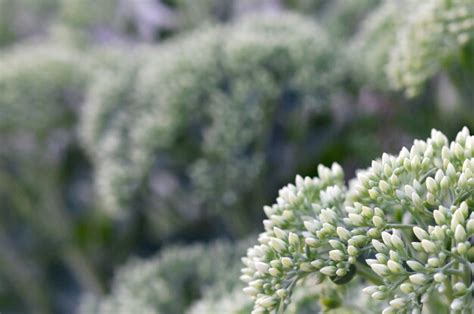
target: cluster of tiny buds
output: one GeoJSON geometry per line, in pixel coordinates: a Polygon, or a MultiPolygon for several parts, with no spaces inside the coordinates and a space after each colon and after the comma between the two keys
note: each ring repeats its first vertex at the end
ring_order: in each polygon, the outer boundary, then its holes
{"type": "Polygon", "coordinates": [[[385,281],[382,285],[369,287],[365,289],[374,299],[381,300],[392,299],[384,313],[393,313],[404,310],[420,311],[423,304],[434,290],[442,294],[449,290],[452,295],[450,306],[453,312],[472,307],[470,297],[472,289],[471,280],[472,275],[469,258],[474,232],[474,213],[472,209],[472,197],[474,189],[474,137],[470,136],[468,131],[465,127],[457,136],[455,141],[449,145],[445,136],[440,132],[433,130],[432,137],[425,142],[417,141],[410,151],[403,149],[398,157],[384,155],[381,162],[374,162],[369,170],[359,175],[351,198],[365,204],[355,203],[354,208],[348,209],[350,222],[355,226],[365,226],[372,245],[377,253],[375,257],[366,261],[373,271],[385,281]],[[403,222],[391,223],[398,214],[402,214],[403,222]],[[379,212],[371,220],[367,219],[370,212],[379,212]]]}
{"type": "Polygon", "coordinates": [[[249,249],[243,260],[245,266],[242,270],[241,279],[249,285],[243,291],[255,299],[254,313],[264,313],[289,302],[289,297],[297,281],[306,275],[318,272],[315,276],[320,281],[326,276],[345,276],[348,272],[348,267],[345,246],[338,238],[338,234],[344,234],[348,240],[351,233],[341,226],[341,212],[345,198],[345,191],[342,168],[337,164],[333,164],[331,168],[318,167],[318,177],[314,178],[296,176],[296,185],[291,184],[281,189],[275,205],[263,207],[268,219],[264,220],[265,232],[259,235],[259,244],[249,249]]]}
{"type": "Polygon", "coordinates": [[[366,259],[367,263],[377,275],[385,279],[388,284],[368,287],[364,290],[377,300],[384,300],[391,296],[395,297],[389,302],[390,306],[383,313],[395,313],[400,310],[409,308],[417,311],[421,308],[418,300],[421,295],[421,303],[425,303],[429,295],[435,288],[441,295],[448,290],[453,291],[454,298],[451,302],[450,307],[453,312],[469,308],[471,304],[470,296],[472,292],[471,271],[467,254],[472,245],[468,239],[474,235],[474,211],[469,214],[468,203],[464,202],[458,207],[453,206],[449,209],[442,206],[433,213],[436,226],[428,226],[427,230],[417,226],[413,227],[412,232],[417,241],[405,244],[399,230],[383,231],[381,235],[381,241],[373,239],[372,246],[377,252],[374,259],[366,259]],[[450,245],[452,249],[447,249],[450,245]]]}
{"type": "Polygon", "coordinates": [[[473,40],[474,20],[474,6],[470,0],[431,0],[418,3],[416,7],[409,16],[408,21],[398,35],[397,46],[393,49],[387,69],[388,75],[395,87],[404,89],[409,97],[417,95],[422,84],[439,70],[443,63],[443,59],[455,53],[461,48],[473,40]]]}
{"type": "Polygon", "coordinates": [[[265,224],[265,232],[260,235],[259,244],[248,251],[242,278],[249,285],[244,291],[256,298],[255,313],[265,312],[287,303],[295,282],[308,274],[316,274],[322,280],[328,276],[334,284],[345,284],[357,273],[378,284],[364,289],[376,300],[384,300],[390,302],[384,313],[412,312],[419,313],[435,292],[441,294],[453,313],[472,308],[472,269],[474,229],[474,136],[470,136],[468,129],[464,128],[451,144],[440,131],[433,130],[430,138],[426,141],[417,140],[410,150],[404,148],[397,156],[383,155],[381,159],[373,162],[371,168],[359,173],[346,192],[340,167],[320,168],[320,178],[311,179],[298,177],[295,185],[290,185],[281,190],[276,205],[264,208],[268,218],[265,224]],[[360,260],[365,258],[366,265],[360,260]]]}

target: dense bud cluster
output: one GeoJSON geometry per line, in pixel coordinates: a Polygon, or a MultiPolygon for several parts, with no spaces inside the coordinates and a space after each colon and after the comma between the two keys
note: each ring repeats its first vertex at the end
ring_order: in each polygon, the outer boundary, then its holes
{"type": "Polygon", "coordinates": [[[320,167],[319,178],[297,179],[296,186],[290,185],[282,189],[276,205],[264,208],[269,219],[264,221],[265,231],[259,238],[260,244],[250,249],[245,260],[242,279],[250,285],[243,290],[255,298],[254,313],[262,313],[283,305],[291,294],[292,285],[307,273],[329,276],[336,283],[344,283],[352,278],[347,272],[355,272],[377,284],[364,289],[375,299],[389,302],[383,313],[419,312],[434,298],[440,298],[445,306],[455,313],[472,308],[472,238],[474,234],[474,138],[465,127],[451,144],[441,132],[434,130],[427,141],[416,140],[410,150],[404,148],[395,156],[384,154],[380,160],[375,160],[370,168],[359,172],[346,193],[340,168],[334,165],[332,170],[320,167]],[[372,270],[369,275],[359,259],[363,258],[372,270]]]}
{"type": "Polygon", "coordinates": [[[141,209],[160,209],[147,211],[157,218],[158,230],[166,232],[171,219],[174,226],[205,216],[204,212],[214,214],[219,211],[229,227],[237,230],[247,228],[249,219],[255,212],[244,212],[267,194],[267,184],[255,186],[255,182],[277,182],[301,161],[292,153],[311,130],[312,119],[322,114],[329,114],[327,106],[331,91],[338,80],[338,67],[333,64],[334,52],[327,34],[317,25],[297,15],[287,13],[274,16],[248,17],[234,24],[207,28],[197,33],[174,40],[156,50],[151,49],[130,62],[123,62],[117,71],[101,71],[86,101],[81,128],[82,137],[95,162],[97,171],[96,180],[99,196],[111,213],[124,213],[138,203],[141,209]],[[284,156],[288,167],[283,170],[270,171],[275,156],[284,156]],[[286,137],[291,138],[292,145],[278,144],[286,137]]]}
{"type": "Polygon", "coordinates": [[[407,15],[406,22],[399,28],[396,43],[390,57],[390,61],[387,67],[387,75],[396,88],[404,89],[409,97],[416,95],[425,81],[444,68],[447,63],[454,62],[448,58],[458,54],[466,45],[472,45],[474,37],[474,3],[470,0],[431,0],[418,2],[414,1],[410,6],[411,10],[407,15]]]}
{"type": "Polygon", "coordinates": [[[43,137],[54,128],[58,129],[71,125],[86,88],[86,81],[89,76],[87,58],[80,58],[77,51],[52,44],[47,44],[36,46],[26,44],[3,50],[0,56],[0,129],[4,132],[25,132],[30,131],[35,132],[35,136],[43,137]]]}
{"type": "Polygon", "coordinates": [[[187,246],[176,246],[165,249],[159,255],[145,260],[141,259],[132,260],[118,270],[115,276],[110,295],[99,300],[96,296],[89,295],[84,298],[79,313],[89,314],[136,313],[185,313],[190,305],[204,296],[216,299],[220,298],[225,294],[229,294],[242,284],[238,281],[239,263],[239,256],[245,251],[245,247],[249,245],[249,241],[245,240],[235,243],[228,241],[218,241],[205,245],[199,244],[187,246]]]}
{"type": "Polygon", "coordinates": [[[387,63],[389,53],[395,43],[396,35],[395,35],[401,13],[400,9],[395,0],[387,0],[380,3],[380,5],[373,9],[363,21],[354,37],[350,40],[350,47],[347,51],[351,58],[355,58],[356,62],[351,63],[355,77],[362,82],[366,82],[369,86],[381,89],[389,89],[389,84],[385,72],[385,67],[387,63]]]}
{"type": "Polygon", "coordinates": [[[248,254],[243,260],[245,267],[242,271],[241,279],[250,285],[243,290],[255,299],[254,313],[262,313],[287,304],[293,288],[298,280],[313,272],[317,272],[320,282],[326,276],[332,277],[336,281],[352,272],[351,265],[356,262],[352,256],[364,240],[356,238],[349,243],[352,233],[345,228],[343,218],[345,214],[344,205],[346,189],[344,185],[342,168],[336,163],[330,168],[320,166],[318,169],[319,177],[313,178],[297,176],[295,185],[291,184],[280,190],[276,205],[263,207],[268,219],[264,220],[265,232],[259,235],[259,244],[248,250],[248,254]]]}

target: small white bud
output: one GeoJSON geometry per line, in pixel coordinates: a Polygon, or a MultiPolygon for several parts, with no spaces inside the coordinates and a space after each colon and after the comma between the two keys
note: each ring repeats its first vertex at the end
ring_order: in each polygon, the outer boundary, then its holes
{"type": "Polygon", "coordinates": [[[321,267],[320,272],[323,274],[327,276],[334,276],[336,274],[337,268],[334,266],[327,266],[322,268],[321,267]]]}
{"type": "Polygon", "coordinates": [[[425,269],[424,265],[417,261],[413,260],[409,260],[408,262],[407,260],[407,265],[413,270],[417,272],[422,271],[425,269]]]}
{"type": "Polygon", "coordinates": [[[379,187],[382,192],[386,194],[388,194],[390,191],[390,186],[386,181],[382,180],[379,183],[379,187]]]}
{"type": "Polygon", "coordinates": [[[412,284],[408,283],[404,283],[400,285],[400,290],[405,293],[407,294],[411,293],[414,289],[412,284]]]}
{"type": "Polygon", "coordinates": [[[450,306],[451,310],[456,311],[462,310],[464,303],[462,298],[457,298],[452,302],[450,306]]]}
{"type": "Polygon", "coordinates": [[[245,287],[243,290],[244,293],[250,296],[256,296],[259,291],[256,289],[252,287],[245,287]]]}
{"type": "Polygon", "coordinates": [[[297,247],[299,244],[299,239],[298,235],[292,232],[290,232],[288,238],[289,244],[294,247],[297,247]]]}
{"type": "Polygon", "coordinates": [[[274,277],[278,277],[280,275],[280,271],[279,273],[278,269],[272,267],[271,269],[270,267],[268,271],[270,275],[274,277]]]}
{"type": "Polygon", "coordinates": [[[404,244],[402,240],[398,235],[394,234],[391,236],[391,240],[392,246],[399,250],[403,250],[404,246],[404,244]]]}
{"type": "Polygon", "coordinates": [[[382,243],[379,241],[375,239],[373,239],[372,242],[373,247],[379,252],[383,252],[387,251],[387,247],[382,243]]]}
{"type": "Polygon", "coordinates": [[[378,292],[374,292],[371,296],[373,299],[378,300],[384,300],[386,296],[386,294],[380,291],[376,291],[378,292]]]}
{"type": "Polygon", "coordinates": [[[382,231],[381,237],[382,235],[382,239],[385,245],[389,247],[392,246],[391,237],[391,236],[388,232],[384,231],[383,233],[382,231]]]}
{"type": "Polygon", "coordinates": [[[444,214],[439,210],[435,210],[433,213],[433,214],[436,224],[441,225],[445,224],[446,222],[446,218],[444,214]]]}
{"type": "Polygon", "coordinates": [[[454,291],[458,294],[464,294],[467,290],[467,289],[466,285],[462,282],[457,282],[453,287],[454,291]]]}
{"type": "Polygon", "coordinates": [[[304,225],[306,229],[310,232],[314,233],[319,229],[317,225],[314,222],[310,221],[304,221],[304,225]]]}
{"type": "Polygon", "coordinates": [[[286,232],[281,229],[277,227],[274,227],[273,230],[274,233],[277,238],[282,239],[282,240],[286,238],[286,232]]]}
{"type": "Polygon", "coordinates": [[[423,285],[426,281],[427,279],[425,275],[423,274],[414,274],[409,276],[409,279],[413,284],[418,285],[423,285]]]}
{"type": "Polygon", "coordinates": [[[338,250],[332,250],[329,252],[329,256],[333,261],[337,261],[337,262],[345,260],[344,259],[345,255],[342,251],[338,250]]]}
{"type": "Polygon", "coordinates": [[[435,194],[437,190],[437,184],[435,180],[433,178],[429,177],[426,180],[426,182],[427,190],[432,193],[435,194]]]}
{"type": "Polygon", "coordinates": [[[300,270],[306,272],[310,272],[314,271],[314,270],[311,264],[306,262],[305,263],[301,263],[299,267],[300,270]]]}
{"type": "Polygon", "coordinates": [[[454,236],[456,241],[458,242],[462,242],[466,240],[467,235],[465,230],[462,225],[458,224],[455,230],[454,236]]]}
{"type": "Polygon", "coordinates": [[[281,257],[281,262],[283,266],[283,267],[288,268],[294,267],[293,266],[293,261],[288,257],[283,257],[282,259],[281,257]]]}
{"type": "Polygon", "coordinates": [[[392,260],[390,260],[387,262],[387,266],[389,270],[393,273],[398,274],[404,271],[404,269],[401,264],[392,260]]]}
{"type": "Polygon", "coordinates": [[[396,298],[389,302],[390,305],[395,309],[400,309],[404,307],[406,303],[405,299],[401,298],[396,298]]]}
{"type": "Polygon", "coordinates": [[[437,250],[436,244],[431,241],[425,239],[421,241],[421,244],[425,252],[430,253],[435,253],[437,250]]]}
{"type": "Polygon", "coordinates": [[[258,269],[256,270],[262,273],[267,273],[269,268],[270,268],[268,264],[261,262],[256,262],[255,264],[255,268],[258,269]]]}
{"type": "Polygon", "coordinates": [[[278,289],[276,292],[276,293],[279,297],[283,299],[284,298],[287,296],[287,291],[284,289],[278,289]]]}
{"type": "Polygon", "coordinates": [[[434,280],[435,281],[439,283],[443,282],[446,279],[446,275],[442,274],[444,273],[439,272],[437,273],[433,276],[434,280]]]}
{"type": "Polygon", "coordinates": [[[337,227],[336,231],[340,239],[346,241],[351,237],[351,235],[349,231],[343,227],[337,227]]]}
{"type": "Polygon", "coordinates": [[[276,300],[273,299],[275,298],[268,296],[264,297],[262,297],[258,299],[257,299],[256,303],[261,306],[268,309],[268,308],[272,308],[276,303],[276,300]]]}
{"type": "Polygon", "coordinates": [[[386,265],[375,263],[371,265],[370,266],[374,272],[378,274],[378,275],[384,277],[382,276],[386,276],[389,274],[389,270],[386,265]]]}
{"type": "Polygon", "coordinates": [[[284,251],[287,247],[285,242],[284,241],[277,238],[272,238],[270,241],[270,246],[275,250],[280,253],[284,251]]]}
{"type": "Polygon", "coordinates": [[[424,230],[421,228],[417,226],[413,228],[413,231],[416,237],[421,241],[429,238],[429,234],[424,230]]]}
{"type": "Polygon", "coordinates": [[[384,226],[385,223],[384,222],[383,218],[379,216],[374,216],[372,219],[372,221],[374,225],[374,226],[379,228],[384,226]]]}

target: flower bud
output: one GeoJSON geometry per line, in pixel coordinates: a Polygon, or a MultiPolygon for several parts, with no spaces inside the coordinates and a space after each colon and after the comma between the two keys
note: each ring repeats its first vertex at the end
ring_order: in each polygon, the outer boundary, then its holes
{"type": "Polygon", "coordinates": [[[467,235],[465,230],[464,229],[462,225],[457,225],[454,236],[456,241],[458,242],[462,242],[466,240],[467,235]]]}
{"type": "Polygon", "coordinates": [[[337,268],[334,266],[327,266],[322,268],[321,267],[320,272],[323,274],[331,277],[335,275],[336,274],[337,268]]]}
{"type": "Polygon", "coordinates": [[[467,289],[466,285],[462,282],[458,282],[453,286],[453,290],[454,288],[455,293],[460,294],[464,294],[467,290],[467,289]]]}
{"type": "Polygon", "coordinates": [[[290,232],[288,237],[288,241],[291,246],[295,247],[299,246],[299,239],[298,235],[292,232],[290,232]]]}
{"type": "Polygon", "coordinates": [[[314,270],[314,269],[310,263],[305,262],[300,264],[299,269],[304,272],[313,272],[314,270]]]}
{"type": "Polygon", "coordinates": [[[374,272],[378,274],[379,276],[383,277],[388,275],[389,274],[389,270],[386,265],[375,263],[371,265],[370,266],[374,272]]]}
{"type": "Polygon", "coordinates": [[[270,241],[270,246],[275,250],[280,253],[284,251],[287,247],[285,242],[284,241],[277,238],[272,238],[270,241]]]}
{"type": "Polygon", "coordinates": [[[345,256],[345,255],[342,251],[338,250],[331,250],[329,253],[329,257],[334,261],[343,261],[345,256]]]}
{"type": "Polygon", "coordinates": [[[351,233],[346,229],[343,227],[337,227],[336,231],[340,239],[346,241],[351,237],[351,233]]]}
{"type": "Polygon", "coordinates": [[[283,266],[283,267],[288,268],[289,268],[293,267],[293,263],[292,259],[291,259],[288,257],[283,257],[282,259],[281,257],[281,262],[283,266]]]}
{"type": "Polygon", "coordinates": [[[438,210],[436,210],[433,212],[433,216],[435,220],[436,224],[441,225],[445,224],[446,223],[446,219],[445,215],[438,210]]]}
{"type": "Polygon", "coordinates": [[[374,292],[371,296],[373,299],[378,300],[384,300],[386,296],[386,294],[380,291],[376,291],[378,292],[374,292]]]}
{"type": "Polygon", "coordinates": [[[437,190],[437,184],[435,180],[433,178],[429,177],[426,179],[426,183],[427,189],[428,191],[434,194],[436,194],[437,190]]]}
{"type": "Polygon", "coordinates": [[[384,224],[384,219],[382,217],[378,216],[374,216],[372,219],[372,221],[374,225],[374,226],[379,228],[383,227],[385,223],[384,224]]]}
{"type": "Polygon", "coordinates": [[[276,293],[279,297],[283,299],[284,298],[287,296],[287,291],[284,289],[278,289],[276,292],[276,293]]]}
{"type": "Polygon", "coordinates": [[[427,232],[421,228],[416,226],[416,227],[413,228],[413,231],[416,237],[421,241],[429,238],[429,236],[427,232]]]}
{"type": "Polygon", "coordinates": [[[400,286],[400,290],[405,293],[407,294],[411,293],[414,289],[412,284],[408,283],[402,283],[400,286]]]}
{"type": "Polygon", "coordinates": [[[255,265],[256,270],[262,273],[267,273],[269,268],[270,268],[268,264],[261,262],[256,262],[255,265]]]}
{"type": "Polygon", "coordinates": [[[404,269],[401,264],[392,260],[390,260],[387,262],[387,266],[390,271],[395,274],[403,273],[404,269]]]}
{"type": "Polygon", "coordinates": [[[434,280],[435,281],[439,283],[443,282],[446,278],[446,274],[445,276],[442,272],[439,272],[437,273],[433,276],[434,280]]]}
{"type": "Polygon", "coordinates": [[[418,272],[423,271],[425,269],[424,265],[417,261],[413,260],[409,260],[408,262],[407,260],[407,264],[413,271],[418,272]]]}
{"type": "Polygon", "coordinates": [[[424,274],[420,274],[420,273],[418,274],[414,274],[409,276],[409,279],[413,284],[418,285],[423,285],[427,280],[426,276],[424,274]]]}
{"type": "Polygon", "coordinates": [[[256,296],[259,292],[258,290],[252,287],[245,287],[243,290],[244,293],[250,296],[256,296]]]}
{"type": "Polygon", "coordinates": [[[280,271],[279,273],[278,269],[272,267],[271,269],[270,267],[268,271],[270,275],[274,277],[278,277],[280,275],[280,271]]]}
{"type": "Polygon", "coordinates": [[[429,240],[428,240],[425,239],[421,241],[421,244],[424,251],[428,253],[435,253],[437,251],[437,247],[436,247],[435,243],[429,240]]]}
{"type": "Polygon", "coordinates": [[[390,305],[395,309],[400,309],[404,307],[406,303],[405,299],[401,298],[396,298],[389,302],[390,305]]]}

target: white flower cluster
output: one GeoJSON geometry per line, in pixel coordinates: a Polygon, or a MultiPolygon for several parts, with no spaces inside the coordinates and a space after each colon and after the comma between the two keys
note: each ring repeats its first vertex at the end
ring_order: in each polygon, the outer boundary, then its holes
{"type": "Polygon", "coordinates": [[[242,280],[248,282],[248,287],[243,290],[255,298],[254,313],[264,313],[282,305],[287,299],[296,280],[304,276],[304,272],[327,275],[336,283],[344,283],[352,278],[347,272],[354,272],[377,284],[364,289],[376,300],[386,300],[389,304],[383,313],[419,312],[439,295],[440,304],[455,313],[466,311],[473,306],[472,262],[473,258],[472,239],[474,231],[474,138],[465,127],[451,144],[441,132],[433,130],[431,138],[426,141],[416,140],[411,150],[404,148],[395,156],[384,154],[380,160],[373,161],[371,168],[358,173],[357,178],[351,181],[347,195],[344,191],[341,172],[336,165],[332,171],[321,167],[320,178],[302,180],[298,178],[296,186],[291,185],[281,190],[277,203],[272,207],[264,207],[269,219],[264,221],[266,232],[259,236],[260,244],[250,249],[244,263],[242,280]],[[373,272],[368,274],[364,264],[359,261],[362,257],[373,272]]]}
{"type": "MultiPolygon", "coordinates": [[[[124,63],[118,71],[102,71],[92,89],[84,107],[81,131],[86,146],[94,157],[97,171],[96,180],[99,196],[112,213],[124,213],[138,202],[142,208],[160,209],[156,221],[161,220],[165,228],[165,215],[173,217],[174,225],[202,216],[202,212],[219,213],[231,229],[246,229],[254,212],[244,212],[243,208],[249,208],[267,192],[255,188],[255,181],[277,182],[282,175],[269,170],[272,165],[270,159],[281,154],[278,144],[281,139],[281,134],[310,132],[310,120],[322,112],[326,113],[329,96],[338,78],[337,66],[332,67],[335,56],[328,37],[317,25],[297,15],[284,13],[274,16],[248,17],[226,26],[209,28],[175,40],[139,55],[138,60],[124,63]]],[[[287,163],[289,168],[299,163],[296,159],[287,163]]]]}
{"type": "Polygon", "coordinates": [[[360,247],[364,245],[367,237],[363,235],[354,235],[344,227],[346,189],[344,183],[342,167],[334,163],[330,169],[320,165],[318,171],[319,177],[313,178],[297,176],[295,185],[291,184],[280,190],[276,205],[263,207],[268,219],[264,220],[265,232],[259,235],[259,244],[249,249],[243,261],[246,267],[242,269],[241,279],[249,285],[243,290],[255,299],[255,305],[253,313],[264,313],[278,307],[285,306],[289,301],[293,288],[297,282],[308,274],[316,272],[321,282],[325,276],[331,277],[335,283],[341,283],[353,275],[355,259],[360,247]]]}
{"type": "Polygon", "coordinates": [[[358,31],[352,39],[346,52],[350,58],[357,61],[351,63],[354,75],[359,80],[369,86],[385,90],[389,89],[389,84],[385,74],[385,68],[388,61],[388,56],[396,41],[396,30],[401,16],[400,7],[396,0],[387,0],[380,3],[381,4],[371,11],[361,24],[358,31]]]}
{"type": "MultiPolygon", "coordinates": [[[[178,246],[166,248],[158,256],[144,260],[136,259],[131,261],[119,269],[115,276],[110,295],[102,299],[89,295],[83,299],[79,313],[89,314],[96,313],[101,314],[124,313],[185,313],[190,305],[211,293],[214,299],[220,299],[225,295],[229,295],[242,284],[238,279],[241,255],[250,242],[244,240],[239,242],[219,241],[206,245],[198,244],[187,246],[178,246]]],[[[236,295],[237,299],[243,299],[236,295]]]]}
{"type": "Polygon", "coordinates": [[[398,31],[396,43],[391,53],[387,71],[390,80],[396,88],[404,90],[409,97],[418,94],[423,83],[445,67],[447,63],[451,63],[450,58],[457,55],[465,45],[472,45],[474,37],[474,3],[470,0],[428,0],[422,1],[407,2],[411,10],[406,10],[407,16],[404,23],[398,31]]]}
{"type": "Polygon", "coordinates": [[[0,128],[3,132],[17,130],[36,132],[36,135],[43,136],[51,129],[71,126],[74,116],[85,92],[87,78],[89,73],[87,61],[80,58],[77,51],[52,44],[45,44],[38,46],[24,44],[0,51],[0,128]]]}

